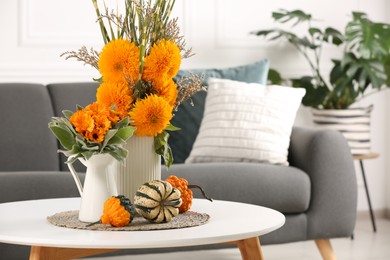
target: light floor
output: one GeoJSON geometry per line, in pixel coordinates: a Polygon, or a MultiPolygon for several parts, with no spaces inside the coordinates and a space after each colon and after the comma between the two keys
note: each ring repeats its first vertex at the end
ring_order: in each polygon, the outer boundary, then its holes
{"type": "MultiPolygon", "coordinates": [[[[377,233],[373,233],[370,219],[366,219],[357,221],[354,240],[348,238],[344,238],[331,240],[332,245],[338,260],[390,260],[390,220],[377,219],[377,233]]],[[[220,260],[241,260],[239,249],[232,249],[209,250],[201,251],[197,251],[174,253],[167,253],[155,255],[151,254],[145,255],[121,256],[113,257],[89,258],[96,260],[152,260],[156,259],[163,260],[220,260]]],[[[312,260],[321,259],[314,242],[303,242],[278,245],[267,245],[262,247],[263,253],[266,260],[312,260]]]]}

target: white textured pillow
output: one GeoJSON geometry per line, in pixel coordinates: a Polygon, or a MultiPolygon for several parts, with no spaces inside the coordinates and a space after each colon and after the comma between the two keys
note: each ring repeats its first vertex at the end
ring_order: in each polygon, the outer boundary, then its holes
{"type": "Polygon", "coordinates": [[[223,79],[210,78],[204,114],[199,132],[186,163],[213,162],[265,162],[275,164],[288,165],[287,157],[291,133],[297,110],[305,93],[303,89],[272,85],[268,86],[252,83],[247,83],[223,79]]]}

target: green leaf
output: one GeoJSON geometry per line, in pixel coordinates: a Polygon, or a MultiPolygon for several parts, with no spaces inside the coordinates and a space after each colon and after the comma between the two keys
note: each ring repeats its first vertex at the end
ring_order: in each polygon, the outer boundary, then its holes
{"type": "Polygon", "coordinates": [[[128,126],[130,122],[129,117],[126,117],[124,118],[115,124],[114,128],[117,129],[118,129],[128,126]]]}
{"type": "Polygon", "coordinates": [[[280,73],[276,70],[270,67],[268,75],[268,80],[269,84],[280,85],[282,85],[283,81],[283,78],[282,78],[280,73]]]}
{"type": "Polygon", "coordinates": [[[384,70],[387,77],[386,84],[388,86],[390,86],[390,55],[388,55],[385,60],[384,65],[384,70]]]}
{"type": "Polygon", "coordinates": [[[69,110],[63,110],[62,112],[66,119],[67,118],[69,121],[70,117],[75,113],[69,110]]]}
{"type": "Polygon", "coordinates": [[[178,131],[182,129],[171,124],[169,124],[165,129],[165,130],[172,131],[178,131]]]}
{"type": "Polygon", "coordinates": [[[286,23],[291,21],[296,20],[294,24],[292,25],[294,26],[300,23],[310,21],[311,19],[311,15],[309,14],[307,14],[300,10],[286,11],[288,10],[281,9],[280,12],[273,12],[272,15],[275,21],[282,23],[286,23]]]}
{"type": "Polygon", "coordinates": [[[111,129],[109,130],[108,130],[105,136],[104,140],[102,144],[102,149],[104,149],[104,148],[116,134],[118,131],[118,129],[111,129]]]}
{"type": "Polygon", "coordinates": [[[325,29],[324,38],[324,40],[328,42],[338,46],[342,44],[344,42],[344,38],[343,34],[339,31],[331,27],[329,27],[325,29]]]}
{"type": "Polygon", "coordinates": [[[314,77],[305,76],[298,79],[292,79],[292,86],[298,88],[304,88],[306,91],[306,93],[302,100],[302,104],[306,106],[313,107],[319,107],[324,101],[326,97],[329,92],[329,89],[325,86],[317,86],[313,84],[314,79],[312,78],[314,77]]]}
{"type": "Polygon", "coordinates": [[[93,78],[93,81],[101,83],[103,82],[103,77],[99,77],[101,78],[93,78]]]}
{"type": "Polygon", "coordinates": [[[83,151],[85,152],[81,152],[81,153],[83,157],[83,159],[84,157],[86,161],[87,160],[91,158],[95,153],[96,152],[88,151],[83,151]]]}
{"type": "Polygon", "coordinates": [[[65,156],[70,157],[76,155],[78,155],[81,151],[81,149],[79,145],[76,144],[72,146],[72,148],[65,151],[63,150],[58,150],[59,153],[63,153],[65,156]]]}
{"type": "Polygon", "coordinates": [[[72,149],[73,145],[75,145],[75,141],[73,133],[68,130],[69,129],[63,126],[50,123],[49,122],[49,127],[50,129],[59,141],[63,147],[69,150],[72,149]]]}
{"type": "Polygon", "coordinates": [[[136,127],[130,126],[126,126],[128,127],[124,127],[118,130],[116,134],[116,137],[118,137],[125,141],[127,141],[133,134],[136,129],[136,127]]]}
{"type": "Polygon", "coordinates": [[[345,31],[348,49],[351,51],[357,51],[361,57],[368,59],[373,58],[381,60],[384,60],[384,57],[388,56],[390,52],[390,28],[388,24],[378,23],[374,22],[369,19],[365,13],[357,12],[353,12],[353,20],[347,24],[345,31]]]}
{"type": "Polygon", "coordinates": [[[321,30],[317,28],[312,27],[308,29],[309,34],[313,37],[318,40],[322,40],[323,34],[321,30]]]}
{"type": "Polygon", "coordinates": [[[168,133],[164,131],[164,132],[156,136],[154,139],[155,152],[163,157],[166,168],[169,169],[173,162],[173,154],[171,149],[168,143],[169,135],[168,133]]]}
{"type": "Polygon", "coordinates": [[[113,135],[112,139],[111,137],[107,144],[108,145],[122,145],[126,143],[126,141],[119,137],[115,135],[114,137],[113,135]]]}

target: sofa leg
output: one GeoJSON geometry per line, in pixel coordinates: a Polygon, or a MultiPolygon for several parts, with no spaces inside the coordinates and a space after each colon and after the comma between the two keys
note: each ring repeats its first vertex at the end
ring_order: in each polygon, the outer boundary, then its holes
{"type": "Polygon", "coordinates": [[[315,240],[315,242],[318,248],[323,259],[324,260],[336,260],[336,257],[334,253],[331,245],[330,240],[315,240]]]}

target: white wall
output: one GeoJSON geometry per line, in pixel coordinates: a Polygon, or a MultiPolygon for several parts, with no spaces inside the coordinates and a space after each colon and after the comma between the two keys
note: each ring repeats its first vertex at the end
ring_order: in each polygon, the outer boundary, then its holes
{"type": "MultiPolygon", "coordinates": [[[[250,31],[273,27],[271,12],[280,8],[289,9],[303,9],[330,25],[342,30],[352,10],[360,10],[368,13],[372,19],[390,22],[386,10],[390,10],[390,4],[385,0],[340,0],[318,1],[294,0],[285,1],[281,0],[268,1],[248,0],[177,0],[174,15],[179,17],[183,33],[196,55],[183,63],[183,68],[226,67],[253,62],[263,58],[270,58],[272,66],[283,72],[285,76],[299,76],[305,73],[309,73],[307,64],[294,50],[281,43],[270,43],[249,34],[250,31]]],[[[102,44],[91,1],[67,0],[0,0],[0,82],[18,81],[42,83],[72,81],[88,81],[97,76],[97,72],[75,61],[66,61],[58,56],[66,50],[75,50],[83,45],[100,48],[102,44]]],[[[390,193],[385,191],[390,189],[390,179],[389,174],[390,162],[388,162],[390,141],[386,134],[390,128],[390,119],[388,114],[390,94],[380,93],[362,101],[359,105],[374,104],[375,108],[372,117],[372,149],[381,154],[380,158],[365,162],[366,170],[373,204],[376,209],[390,208],[390,193]]],[[[330,57],[339,57],[338,49],[324,48],[323,71],[329,71],[331,67],[330,57]]],[[[296,125],[311,125],[310,114],[307,109],[301,108],[296,121],[296,125]]],[[[367,203],[363,189],[360,171],[356,169],[359,180],[359,210],[367,209],[367,203]]]]}

